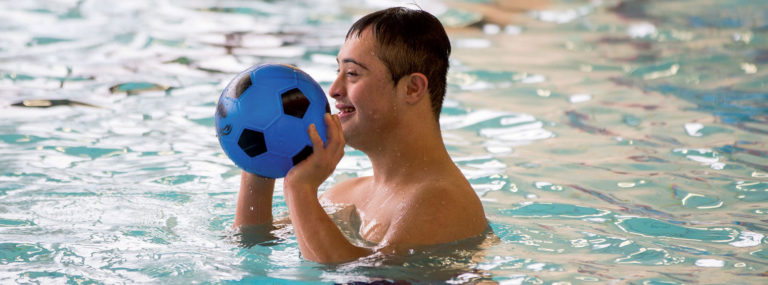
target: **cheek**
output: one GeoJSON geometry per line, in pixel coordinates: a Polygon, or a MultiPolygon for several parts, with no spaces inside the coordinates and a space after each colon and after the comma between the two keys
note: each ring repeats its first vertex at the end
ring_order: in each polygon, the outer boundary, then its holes
{"type": "Polygon", "coordinates": [[[392,89],[392,87],[380,82],[363,82],[349,86],[349,99],[358,109],[357,111],[366,116],[376,118],[381,117],[381,112],[391,112],[394,107],[393,96],[395,95],[387,91],[392,89]]]}
{"type": "Polygon", "coordinates": [[[349,100],[355,105],[359,107],[365,106],[372,98],[375,93],[376,87],[370,84],[362,83],[358,83],[356,84],[352,84],[348,86],[348,90],[349,100]]]}

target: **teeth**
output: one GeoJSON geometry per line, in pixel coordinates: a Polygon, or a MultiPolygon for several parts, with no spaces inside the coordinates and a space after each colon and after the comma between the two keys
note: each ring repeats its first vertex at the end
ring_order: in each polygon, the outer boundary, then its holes
{"type": "Polygon", "coordinates": [[[349,107],[342,108],[342,111],[345,112],[353,112],[354,110],[354,108],[350,107],[349,107]]]}

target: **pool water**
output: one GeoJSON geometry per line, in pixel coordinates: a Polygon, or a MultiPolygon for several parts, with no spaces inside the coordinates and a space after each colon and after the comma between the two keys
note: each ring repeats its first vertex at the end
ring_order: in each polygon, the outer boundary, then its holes
{"type": "MultiPolygon", "coordinates": [[[[441,126],[449,151],[483,201],[493,234],[459,244],[418,251],[402,257],[374,256],[332,267],[302,260],[290,225],[277,229],[273,241],[249,246],[231,231],[240,172],[221,151],[213,126],[214,105],[225,84],[238,72],[260,62],[292,63],[310,73],[327,90],[335,76],[335,56],[351,23],[364,12],[393,5],[396,1],[249,1],[115,1],[0,1],[0,190],[0,283],[311,283],[401,281],[417,283],[586,284],[592,283],[671,284],[703,283],[761,284],[768,274],[768,64],[768,1],[731,1],[592,1],[556,0],[528,11],[492,9],[493,1],[416,1],[447,24],[454,50],[441,126]]],[[[335,174],[321,188],[321,192],[338,180],[372,174],[369,160],[357,150],[348,149],[335,174]]],[[[280,218],[288,211],[278,182],[273,211],[280,218]]],[[[343,226],[354,237],[354,225],[343,226]]]]}

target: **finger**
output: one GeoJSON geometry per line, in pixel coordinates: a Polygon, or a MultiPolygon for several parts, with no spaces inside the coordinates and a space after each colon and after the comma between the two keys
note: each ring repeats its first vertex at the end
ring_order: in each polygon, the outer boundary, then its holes
{"type": "Polygon", "coordinates": [[[334,148],[332,149],[338,148],[339,143],[338,139],[340,130],[339,130],[333,115],[326,114],[325,121],[325,125],[328,126],[327,130],[328,144],[328,148],[334,148]]]}
{"type": "Polygon", "coordinates": [[[327,140],[326,140],[329,145],[334,138],[335,134],[336,134],[335,125],[333,121],[332,115],[331,115],[327,113],[324,116],[324,121],[327,127],[326,128],[326,136],[327,140]]]}
{"type": "Polygon", "coordinates": [[[344,138],[342,125],[341,124],[340,119],[338,115],[334,115],[335,123],[337,127],[336,130],[337,130],[337,134],[342,144],[344,144],[346,143],[344,138]]]}
{"type": "Polygon", "coordinates": [[[327,134],[326,147],[328,149],[337,149],[340,143],[338,140],[338,134],[340,133],[340,129],[338,129],[333,116],[327,113],[324,118],[327,128],[326,136],[327,134]]]}
{"type": "Polygon", "coordinates": [[[313,153],[318,153],[322,151],[323,149],[323,143],[317,131],[315,124],[310,124],[309,128],[308,129],[308,134],[312,143],[313,147],[313,153]]]}
{"type": "Polygon", "coordinates": [[[334,156],[338,162],[343,157],[345,153],[344,151],[344,147],[346,143],[344,137],[343,132],[340,121],[337,115],[332,116],[335,132],[336,139],[335,141],[337,145],[335,149],[334,156]]]}

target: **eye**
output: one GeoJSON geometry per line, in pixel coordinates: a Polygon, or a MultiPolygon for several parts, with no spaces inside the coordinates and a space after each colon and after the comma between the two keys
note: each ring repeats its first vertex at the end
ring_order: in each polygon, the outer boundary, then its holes
{"type": "Polygon", "coordinates": [[[353,71],[348,71],[346,72],[347,76],[349,76],[353,77],[358,75],[359,74],[353,71]]]}

